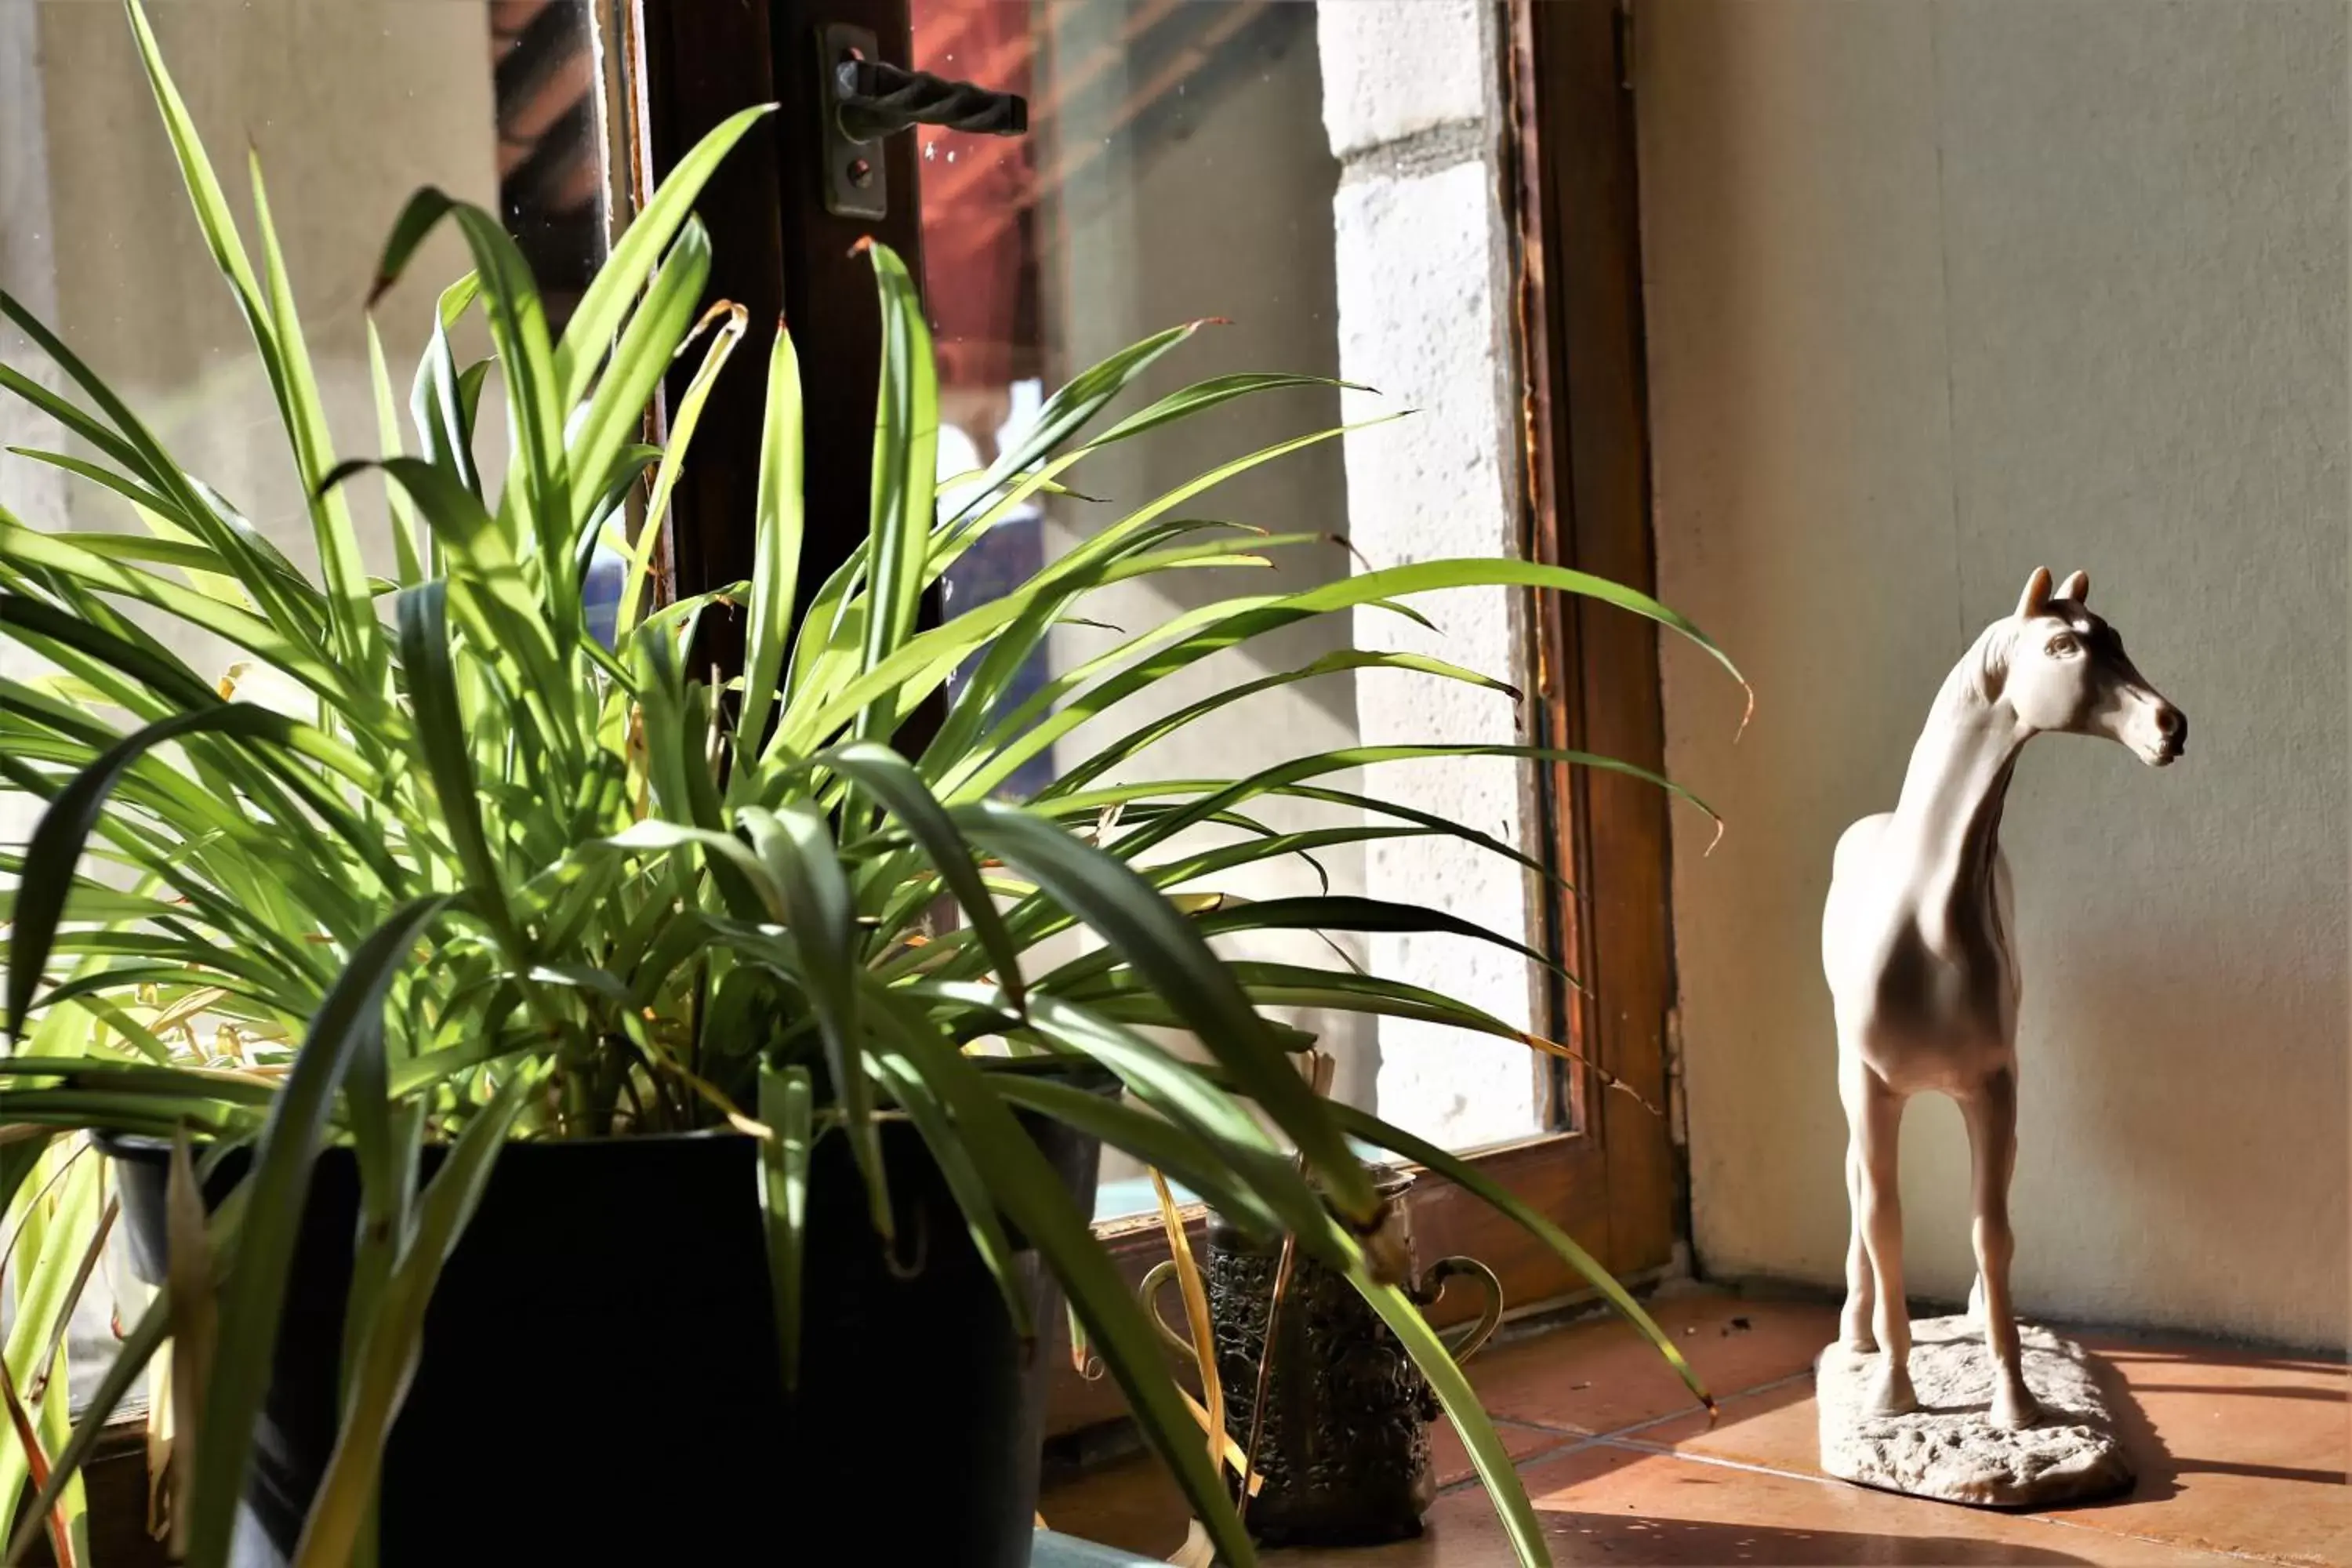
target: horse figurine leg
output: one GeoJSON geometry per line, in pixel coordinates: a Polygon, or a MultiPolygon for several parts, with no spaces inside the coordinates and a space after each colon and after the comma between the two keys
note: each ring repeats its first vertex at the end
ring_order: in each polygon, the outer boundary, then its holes
{"type": "Polygon", "coordinates": [[[2020,1430],[2035,1424],[2039,1408],[2023,1378],[2019,1334],[2010,1294],[2010,1270],[2015,1245],[2007,1208],[2015,1150],[2016,1077],[2012,1068],[1990,1075],[1976,1091],[1960,1101],[1971,1145],[1973,1211],[1972,1243],[1979,1269],[1969,1308],[1983,1324],[1988,1352],[1995,1365],[1995,1385],[1990,1406],[1990,1420],[2004,1429],[2020,1430]]]}
{"type": "Polygon", "coordinates": [[[1867,1354],[1878,1348],[1873,1326],[1875,1293],[1864,1228],[1864,1199],[1858,1141],[1851,1131],[1845,1166],[1850,1210],[1850,1237],[1846,1264],[1847,1293],[1841,1321],[1841,1342],[1852,1350],[1867,1354]]]}
{"type": "MultiPolygon", "coordinates": [[[[1885,1415],[1905,1415],[1918,1407],[1909,1372],[1910,1329],[1902,1271],[1902,1227],[1897,1155],[1898,1132],[1904,1100],[1866,1065],[1858,1051],[1848,1051],[1842,1064],[1841,1087],[1849,1122],[1852,1167],[1856,1173],[1857,1221],[1866,1256],[1871,1291],[1874,1296],[1874,1338],[1885,1362],[1865,1404],[1871,1414],[1885,1415]]],[[[1850,1331],[1858,1301],[1849,1294],[1846,1323],[1850,1331]]]]}

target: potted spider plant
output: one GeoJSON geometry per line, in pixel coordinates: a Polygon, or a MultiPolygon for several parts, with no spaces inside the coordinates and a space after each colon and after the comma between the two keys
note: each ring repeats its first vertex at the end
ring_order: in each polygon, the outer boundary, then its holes
{"type": "Polygon", "coordinates": [[[925,626],[924,591],[994,525],[1103,447],[1311,377],[1224,375],[1110,418],[1108,406],[1194,330],[1163,331],[1076,377],[996,464],[943,497],[935,484],[936,384],[916,289],[897,257],[872,247],[882,321],[870,532],[823,582],[801,581],[801,366],[782,327],[768,343],[753,578],[655,608],[648,559],[708,391],[753,330],[740,308],[704,303],[710,247],[691,209],[705,179],[762,111],[730,119],[645,203],[558,335],[495,216],[428,189],[392,226],[383,282],[444,223],[463,236],[474,269],[442,292],[403,419],[377,352],[378,454],[338,460],[256,167],[257,266],[135,0],[128,13],[201,229],[252,331],[307,503],[316,566],[290,561],[17,300],[0,306],[62,379],[0,365],[0,386],[66,427],[76,453],[19,452],[120,497],[145,531],[77,534],[0,512],[0,633],[55,673],[0,679],[0,781],[44,807],[12,874],[0,1059],[0,1201],[19,1295],[0,1377],[0,1511],[13,1560],[40,1538],[79,1561],[81,1462],[143,1369],[171,1429],[171,1527],[188,1561],[750,1560],[854,1537],[973,1562],[1025,1562],[1034,1485],[1038,1342],[1059,1329],[1049,1279],[1229,1563],[1253,1554],[1151,1329],[1088,1228],[1094,1149],[1109,1142],[1348,1278],[1410,1352],[1455,1424],[1525,1562],[1546,1560],[1536,1520],[1490,1423],[1379,1245],[1382,1207],[1350,1139],[1420,1163],[1497,1205],[1597,1284],[1705,1395],[1641,1309],[1555,1226],[1448,1152],[1312,1092],[1291,1061],[1312,1039],[1259,1012],[1278,1000],[1509,1029],[1467,1005],[1368,975],[1224,960],[1209,939],[1257,929],[1484,931],[1437,912],[1342,896],[1220,905],[1168,897],[1215,870],[1311,847],[1273,831],[1202,858],[1185,832],[1293,793],[1356,805],[1361,840],[1441,829],[1477,852],[1511,852],[1475,832],[1311,783],[1319,773],[1450,748],[1349,749],[1232,780],[1105,783],[1163,736],[1256,690],[1346,666],[1498,683],[1430,657],[1358,650],[1145,721],[1018,800],[1006,784],[1079,724],[1129,708],[1171,671],[1297,620],[1467,584],[1586,594],[1713,645],[1646,595],[1575,572],[1506,560],[1433,561],[1192,610],[1013,700],[1026,655],[1097,587],[1160,572],[1253,564],[1304,539],[1184,519],[1189,497],[1335,430],[1243,455],[1126,514],[1001,598],[925,626]],[[120,1213],[155,1285],[79,1425],[67,1424],[63,1327],[120,1213]],[[201,674],[154,634],[159,618],[207,634],[301,694],[283,710],[201,674]],[[698,621],[739,605],[747,620],[742,669],[715,685],[687,671],[698,621]],[[383,485],[397,579],[364,571],[352,490],[383,485]],[[646,406],[674,358],[700,355],[662,447],[641,441],[646,406]],[[626,559],[608,645],[583,588],[600,548],[626,559]],[[494,383],[509,434],[501,468],[481,454],[475,413],[494,383]],[[901,752],[905,719],[968,668],[929,742],[901,752]],[[488,327],[492,361],[460,364],[451,331],[471,311],[488,327]],[[1097,939],[1086,957],[1048,964],[1038,945],[1076,927],[1097,939]],[[1168,1050],[1162,1030],[1196,1037],[1203,1062],[1168,1050]]]}

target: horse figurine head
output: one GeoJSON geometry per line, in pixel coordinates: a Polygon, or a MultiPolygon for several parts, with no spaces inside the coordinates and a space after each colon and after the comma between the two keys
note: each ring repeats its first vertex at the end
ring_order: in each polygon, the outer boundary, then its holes
{"type": "Polygon", "coordinates": [[[2114,628],[2087,608],[2088,574],[2077,570],[2053,591],[2051,572],[2037,567],[2026,585],[2015,612],[2000,628],[1998,691],[2028,730],[2102,736],[2124,744],[2151,766],[2166,766],[2184,754],[2188,722],[2182,711],[2158,693],[2133,665],[2114,628]]]}

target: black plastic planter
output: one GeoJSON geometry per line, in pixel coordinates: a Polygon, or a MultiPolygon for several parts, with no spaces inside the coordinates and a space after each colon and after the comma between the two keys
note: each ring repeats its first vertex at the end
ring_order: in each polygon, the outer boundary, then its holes
{"type": "MultiPolygon", "coordinates": [[[[1056,1293],[1033,1252],[1021,1254],[1040,1335],[1024,1349],[937,1169],[909,1124],[891,1121],[883,1138],[900,1237],[894,1259],[877,1242],[844,1139],[821,1141],[812,1168],[801,1387],[787,1400],[779,1377],[751,1141],[733,1134],[518,1143],[506,1149],[433,1300],[419,1370],[392,1438],[382,1479],[382,1563],[388,1568],[483,1563],[742,1564],[871,1562],[1019,1565],[1027,1563],[1034,1514],[1046,1359],[1064,1340],[1056,1293]]],[[[289,1561],[334,1440],[338,1366],[358,1197],[356,1162],[341,1148],[321,1156],[306,1206],[235,1558],[239,1568],[274,1568],[289,1561]]],[[[150,1140],[111,1140],[136,1267],[160,1279],[167,1148],[150,1140]]],[[[1080,1204],[1090,1206],[1099,1149],[1059,1123],[1023,1118],[1080,1204]]],[[[209,1195],[216,1199],[243,1170],[226,1162],[209,1195]]]]}

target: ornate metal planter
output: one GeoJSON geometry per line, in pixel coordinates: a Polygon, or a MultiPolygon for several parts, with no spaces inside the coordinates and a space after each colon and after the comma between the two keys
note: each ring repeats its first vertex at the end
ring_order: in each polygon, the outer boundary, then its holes
{"type": "MultiPolygon", "coordinates": [[[[1298,1257],[1276,1323],[1265,1411],[1255,1456],[1263,1488],[1249,1502],[1244,1519],[1253,1535],[1265,1544],[1370,1544],[1418,1535],[1435,1489],[1427,1426],[1442,1414],[1437,1398],[1400,1342],[1342,1275],[1298,1257]]],[[[1229,1433],[1247,1447],[1280,1248],[1259,1245],[1213,1213],[1203,1268],[1229,1433]]],[[[1379,1182],[1413,1279],[1409,1289],[1416,1302],[1433,1303],[1449,1279],[1465,1276],[1483,1286],[1486,1300],[1477,1321],[1447,1338],[1456,1362],[1469,1359],[1492,1334],[1503,1309],[1501,1284],[1488,1266],[1468,1257],[1447,1257],[1423,1272],[1413,1252],[1403,1194],[1414,1177],[1396,1171],[1379,1182]]],[[[1192,1342],[1160,1315],[1156,1302],[1175,1265],[1163,1261],[1144,1280],[1141,1291],[1164,1337],[1189,1359],[1192,1342]]]]}

